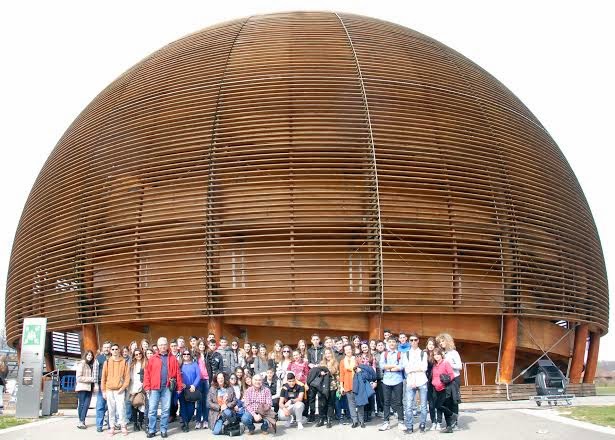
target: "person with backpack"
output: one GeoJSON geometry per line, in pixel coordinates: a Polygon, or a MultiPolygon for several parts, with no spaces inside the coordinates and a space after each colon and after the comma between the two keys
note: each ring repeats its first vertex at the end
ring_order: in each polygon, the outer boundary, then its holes
{"type": "Polygon", "coordinates": [[[384,410],[383,423],[378,427],[381,432],[389,429],[389,421],[391,406],[398,416],[398,427],[400,431],[406,431],[406,427],[404,423],[404,416],[402,398],[403,400],[403,392],[404,372],[406,365],[406,358],[397,348],[397,341],[394,337],[390,337],[387,341],[388,349],[380,358],[380,367],[383,372],[382,385],[383,383],[384,410]]]}
{"type": "MultiPolygon", "coordinates": [[[[107,403],[103,395],[101,384],[103,366],[110,356],[111,342],[109,341],[105,341],[102,346],[101,352],[96,356],[92,370],[95,387],[97,393],[96,408],[96,428],[97,432],[103,432],[103,424],[107,410],[107,403]]],[[[107,417],[107,427],[110,428],[110,422],[107,417]]],[[[114,423],[116,421],[110,421],[114,423]]]]}
{"type": "Polygon", "coordinates": [[[420,397],[420,408],[419,431],[424,434],[427,416],[427,384],[428,380],[426,374],[428,366],[427,359],[428,356],[419,348],[419,339],[417,333],[411,333],[409,339],[411,347],[405,355],[407,356],[407,364],[405,368],[406,380],[406,403],[407,403],[405,415],[406,427],[409,432],[413,432],[413,422],[412,403],[416,402],[416,394],[418,393],[420,397]]]}

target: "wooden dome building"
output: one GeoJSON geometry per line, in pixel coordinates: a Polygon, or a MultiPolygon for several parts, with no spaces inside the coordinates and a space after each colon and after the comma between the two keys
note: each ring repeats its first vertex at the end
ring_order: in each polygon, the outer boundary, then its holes
{"type": "MultiPolygon", "coordinates": [[[[587,340],[591,341],[584,381],[593,381],[600,336],[608,331],[608,288],[601,246],[592,215],[576,177],[556,144],[535,116],[500,82],[456,51],[424,35],[398,25],[356,15],[312,12],[254,16],[210,27],[165,46],[127,71],[100,93],[65,132],[42,169],[25,206],[14,243],[7,284],[6,315],[8,340],[17,346],[24,316],[47,316],[49,331],[82,330],[87,348],[107,338],[125,343],[140,337],[205,335],[207,330],[269,343],[278,338],[290,343],[312,334],[379,336],[384,327],[432,336],[446,330],[457,339],[464,361],[481,363],[491,384],[500,362],[499,382],[511,381],[544,350],[564,365],[569,361],[572,380],[581,381],[587,340]]],[[[476,373],[467,372],[470,384],[480,380],[476,373]]]]}

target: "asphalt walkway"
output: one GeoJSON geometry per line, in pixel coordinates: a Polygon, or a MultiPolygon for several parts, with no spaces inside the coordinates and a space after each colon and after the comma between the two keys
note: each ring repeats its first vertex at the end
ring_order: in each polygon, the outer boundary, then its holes
{"type": "MultiPolygon", "coordinates": [[[[475,403],[461,404],[460,429],[452,434],[445,434],[434,431],[423,433],[405,434],[398,431],[396,418],[391,421],[392,429],[381,433],[376,429],[380,419],[375,419],[364,429],[359,428],[353,429],[348,426],[337,425],[330,429],[314,427],[308,423],[303,431],[279,427],[276,438],[304,440],[313,439],[317,436],[321,439],[334,439],[347,440],[351,435],[354,440],[397,439],[415,437],[425,440],[440,438],[470,439],[474,440],[487,439],[517,440],[522,439],[561,440],[579,440],[583,439],[602,440],[615,440],[615,429],[601,428],[585,423],[572,421],[557,415],[557,412],[549,408],[537,408],[535,404],[527,401],[512,402],[475,403]]],[[[76,411],[64,411],[64,415],[57,416],[20,427],[0,431],[0,440],[62,440],[109,439],[107,433],[97,433],[92,426],[94,411],[90,410],[88,421],[89,429],[79,431],[76,427],[76,411]]],[[[188,433],[181,432],[178,423],[173,423],[169,432],[169,438],[190,440],[212,436],[210,430],[193,430],[188,433]]],[[[615,405],[615,396],[604,397],[578,398],[574,405],[615,405]]],[[[142,432],[136,433],[130,432],[126,439],[146,438],[142,432]]],[[[258,434],[250,436],[244,434],[241,439],[270,438],[258,434]]],[[[121,434],[116,434],[114,438],[124,438],[121,434]]]]}

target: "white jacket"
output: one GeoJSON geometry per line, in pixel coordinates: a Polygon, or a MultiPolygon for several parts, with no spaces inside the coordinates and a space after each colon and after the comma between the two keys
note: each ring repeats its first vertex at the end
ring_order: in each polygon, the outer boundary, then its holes
{"type": "Polygon", "coordinates": [[[426,374],[428,366],[427,360],[428,356],[420,349],[411,349],[407,353],[408,359],[405,370],[406,374],[406,381],[407,387],[416,388],[426,384],[428,380],[426,374]]]}

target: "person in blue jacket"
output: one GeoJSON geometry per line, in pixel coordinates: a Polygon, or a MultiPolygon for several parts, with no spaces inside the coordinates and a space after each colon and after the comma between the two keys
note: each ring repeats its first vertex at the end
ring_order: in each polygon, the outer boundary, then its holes
{"type": "Polygon", "coordinates": [[[179,397],[180,405],[180,414],[182,421],[182,429],[185,433],[189,431],[189,424],[191,421],[195,411],[195,402],[187,401],[184,396],[185,391],[189,389],[192,392],[198,389],[200,381],[200,371],[198,365],[193,360],[191,352],[186,349],[182,353],[182,360],[183,362],[181,368],[182,380],[184,387],[179,397]]]}
{"type": "MultiPolygon", "coordinates": [[[[376,381],[377,377],[375,369],[367,365],[361,365],[356,367],[353,379],[353,386],[352,391],[355,396],[356,405],[359,411],[363,411],[364,406],[368,404],[369,399],[375,392],[371,384],[371,383],[376,381]]],[[[365,428],[365,424],[362,420],[360,424],[361,428],[365,428]]]]}

